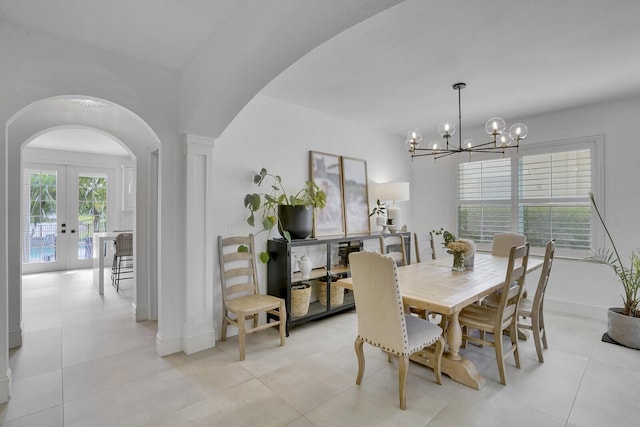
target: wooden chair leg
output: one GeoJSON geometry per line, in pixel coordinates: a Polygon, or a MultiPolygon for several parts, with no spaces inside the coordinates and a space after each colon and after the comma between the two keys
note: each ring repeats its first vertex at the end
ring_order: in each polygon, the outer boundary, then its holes
{"type": "Polygon", "coordinates": [[[358,362],[358,371],[356,381],[356,385],[360,385],[362,380],[365,368],[365,361],[364,357],[363,348],[364,340],[359,337],[355,338],[354,346],[358,362]]]}
{"type": "Polygon", "coordinates": [[[498,333],[500,334],[495,335],[495,351],[497,363],[501,381],[502,385],[506,385],[506,381],[505,366],[503,349],[502,334],[498,333]]]}
{"type": "Polygon", "coordinates": [[[518,336],[517,323],[514,321],[511,326],[510,331],[510,339],[516,366],[519,370],[521,368],[520,364],[518,344],[518,336]]]}
{"type": "Polygon", "coordinates": [[[544,321],[544,316],[542,310],[541,310],[538,317],[539,319],[539,326],[542,331],[542,340],[544,349],[547,349],[548,347],[546,333],[546,329],[544,321]]]}
{"type": "Polygon", "coordinates": [[[279,322],[280,320],[279,329],[281,345],[282,346],[286,345],[285,344],[286,331],[287,319],[287,315],[286,311],[285,302],[281,301],[279,308],[279,322]]]}
{"type": "Polygon", "coordinates": [[[238,337],[239,345],[240,359],[241,361],[245,360],[245,341],[246,321],[246,317],[243,313],[239,313],[237,317],[238,317],[238,330],[239,328],[238,337]]]}
{"type": "Polygon", "coordinates": [[[408,374],[409,356],[398,356],[399,366],[399,391],[400,409],[405,410],[406,408],[406,385],[408,374]]]}
{"type": "Polygon", "coordinates": [[[435,358],[434,363],[434,367],[433,367],[436,380],[437,384],[442,384],[441,370],[442,358],[444,350],[444,340],[441,336],[436,343],[436,347],[434,355],[435,358]]]}
{"type": "Polygon", "coordinates": [[[542,340],[540,334],[540,327],[538,319],[532,319],[532,328],[533,338],[539,362],[544,364],[544,360],[542,350],[542,340]]]}
{"type": "Polygon", "coordinates": [[[227,319],[228,314],[226,310],[226,309],[223,308],[223,315],[221,331],[221,341],[226,341],[227,335],[228,320],[227,319]]]}

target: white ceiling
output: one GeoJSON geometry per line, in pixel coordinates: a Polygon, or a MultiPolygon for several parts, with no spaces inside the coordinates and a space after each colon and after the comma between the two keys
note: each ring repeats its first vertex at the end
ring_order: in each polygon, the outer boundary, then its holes
{"type": "Polygon", "coordinates": [[[130,157],[129,152],[113,139],[101,133],[92,130],[80,128],[66,128],[53,130],[34,138],[28,145],[29,148],[34,148],[60,150],[92,154],[99,154],[126,157],[130,157]]]}
{"type": "MultiPolygon", "coordinates": [[[[400,140],[411,127],[420,127],[425,137],[434,134],[438,121],[457,117],[457,97],[450,85],[461,80],[469,85],[462,92],[462,117],[466,125],[479,125],[492,115],[500,115],[510,123],[518,118],[640,93],[640,0],[447,0],[407,0],[336,36],[314,50],[276,78],[263,90],[263,94],[342,117],[397,134],[400,140]]],[[[54,0],[0,0],[0,18],[178,70],[196,54],[222,21],[232,19],[246,1],[226,0],[54,0]]]]}
{"type": "Polygon", "coordinates": [[[200,50],[207,40],[213,36],[216,29],[229,19],[245,2],[245,0],[19,0],[0,0],[0,16],[4,19],[52,34],[174,69],[179,71],[200,50]]]}

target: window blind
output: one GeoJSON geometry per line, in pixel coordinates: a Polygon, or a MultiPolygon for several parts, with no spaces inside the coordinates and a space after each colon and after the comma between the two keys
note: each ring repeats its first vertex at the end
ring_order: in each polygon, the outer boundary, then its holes
{"type": "Polygon", "coordinates": [[[593,190],[593,149],[591,144],[574,145],[563,151],[554,145],[553,151],[531,150],[529,154],[521,152],[510,158],[494,159],[457,164],[458,204],[457,208],[458,234],[482,244],[490,244],[495,233],[512,232],[525,234],[532,247],[544,247],[547,241],[555,238],[558,247],[573,251],[589,250],[592,246],[591,211],[588,193],[593,190]]]}
{"type": "Polygon", "coordinates": [[[474,162],[458,164],[458,235],[472,239],[479,243],[487,243],[492,241],[494,233],[511,231],[512,217],[512,207],[511,203],[512,191],[512,184],[511,158],[474,162]]]}
{"type": "Polygon", "coordinates": [[[555,237],[558,247],[576,249],[589,249],[591,245],[591,214],[588,194],[591,190],[591,154],[589,149],[521,156],[519,160],[519,183],[518,206],[519,229],[533,246],[542,246],[549,240],[555,237]]]}

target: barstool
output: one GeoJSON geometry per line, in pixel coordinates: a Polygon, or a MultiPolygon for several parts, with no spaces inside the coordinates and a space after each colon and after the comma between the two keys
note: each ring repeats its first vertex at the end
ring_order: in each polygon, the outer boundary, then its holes
{"type": "Polygon", "coordinates": [[[122,233],[117,235],[114,244],[114,253],[112,269],[112,284],[116,289],[117,293],[119,290],[119,281],[126,279],[133,279],[133,233],[122,233]]]}

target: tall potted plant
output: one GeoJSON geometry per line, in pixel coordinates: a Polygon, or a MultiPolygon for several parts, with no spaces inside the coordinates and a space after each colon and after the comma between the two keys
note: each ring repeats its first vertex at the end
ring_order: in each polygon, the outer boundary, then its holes
{"type": "Polygon", "coordinates": [[[638,250],[632,251],[628,266],[623,263],[612,237],[597,207],[594,196],[590,193],[589,198],[611,244],[612,249],[599,249],[588,260],[605,264],[610,266],[623,287],[623,307],[616,307],[608,309],[608,335],[615,341],[628,347],[640,349],[640,297],[639,293],[640,287],[640,254],[638,250]]]}
{"type": "MultiPolygon", "coordinates": [[[[281,176],[270,173],[263,167],[258,174],[254,175],[253,181],[259,188],[268,179],[270,191],[261,193],[250,193],[245,195],[244,206],[250,211],[246,222],[252,226],[256,226],[256,216],[260,215],[260,222],[263,231],[271,231],[276,224],[280,233],[286,240],[307,238],[311,233],[313,226],[313,214],[314,208],[324,208],[326,204],[326,195],[313,181],[306,181],[303,187],[297,192],[292,195],[288,194],[283,185],[281,176]]],[[[262,262],[267,262],[269,258],[268,252],[260,252],[260,258],[262,262]]]]}

